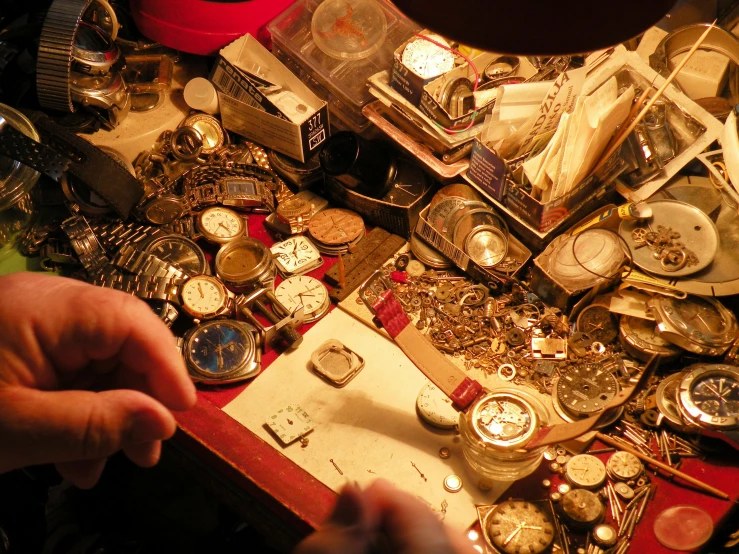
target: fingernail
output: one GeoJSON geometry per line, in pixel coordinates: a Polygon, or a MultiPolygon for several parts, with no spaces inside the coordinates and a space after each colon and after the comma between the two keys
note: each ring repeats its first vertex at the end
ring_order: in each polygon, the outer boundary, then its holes
{"type": "Polygon", "coordinates": [[[359,525],[362,519],[362,506],[360,497],[361,489],[352,483],[348,483],[341,491],[333,511],[329,519],[331,523],[339,526],[348,527],[359,525]]]}

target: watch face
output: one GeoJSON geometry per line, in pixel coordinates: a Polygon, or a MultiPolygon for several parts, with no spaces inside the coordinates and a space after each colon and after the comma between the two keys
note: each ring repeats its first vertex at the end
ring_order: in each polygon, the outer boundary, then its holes
{"type": "Polygon", "coordinates": [[[582,454],[571,457],[567,463],[565,473],[566,478],[572,485],[583,488],[596,488],[602,485],[606,478],[606,469],[604,463],[594,456],[586,454],[582,454]]]}
{"type": "Polygon", "coordinates": [[[554,539],[554,526],[548,515],[533,504],[523,501],[509,500],[498,505],[489,517],[487,530],[491,541],[496,548],[506,554],[539,554],[549,548],[554,539]]]}
{"type": "Polygon", "coordinates": [[[229,195],[250,195],[255,196],[259,194],[255,180],[245,179],[230,179],[226,181],[226,190],[229,195]]]}
{"type": "Polygon", "coordinates": [[[725,332],[727,328],[727,323],[721,314],[711,302],[703,298],[697,297],[690,297],[687,299],[668,302],[674,311],[676,319],[685,323],[689,329],[694,329],[706,334],[716,334],[725,332]]]}
{"type": "Polygon", "coordinates": [[[227,299],[227,294],[225,289],[221,283],[215,278],[210,276],[200,275],[191,278],[182,285],[181,295],[183,308],[193,317],[200,318],[216,315],[225,306],[227,299]]]}
{"type": "Polygon", "coordinates": [[[502,261],[506,257],[508,246],[508,240],[504,233],[497,228],[492,226],[482,226],[471,232],[465,242],[465,250],[472,260],[473,260],[481,266],[486,268],[493,267],[502,261]]]}
{"type": "Polygon", "coordinates": [[[640,460],[633,454],[624,451],[620,451],[613,454],[608,460],[606,466],[607,471],[613,480],[627,481],[637,478],[643,472],[643,466],[640,460]]]}
{"type": "Polygon", "coordinates": [[[472,418],[472,425],[477,434],[490,443],[503,447],[511,446],[525,443],[538,426],[538,418],[532,406],[522,399],[514,395],[505,393],[493,393],[482,399],[478,405],[473,409],[472,418]]]}
{"type": "Polygon", "coordinates": [[[245,224],[244,219],[235,212],[226,208],[218,207],[212,207],[202,211],[198,218],[198,221],[200,229],[207,239],[218,243],[227,242],[244,234],[245,228],[245,224]]]}
{"type": "Polygon", "coordinates": [[[207,260],[201,248],[193,241],[179,235],[170,235],[156,239],[147,246],[146,252],[152,254],[165,261],[181,269],[189,275],[196,275],[210,272],[207,260]]]}
{"type": "Polygon", "coordinates": [[[734,418],[739,417],[739,373],[734,376],[726,374],[709,374],[695,379],[690,392],[690,396],[694,404],[704,413],[716,417],[729,417],[734,418]]]}
{"type": "Polygon", "coordinates": [[[615,317],[606,307],[596,305],[585,308],[580,314],[577,319],[577,330],[587,334],[596,341],[606,345],[611,343],[617,338],[618,334],[617,323],[615,317]]]}
{"type": "Polygon", "coordinates": [[[678,347],[667,341],[658,334],[657,329],[657,324],[653,321],[631,316],[622,316],[619,329],[622,338],[631,346],[644,354],[647,358],[656,353],[662,356],[673,356],[677,355],[682,351],[678,347]]]}
{"type": "Polygon", "coordinates": [[[566,411],[578,417],[589,416],[603,410],[613,399],[619,390],[617,380],[613,375],[598,364],[583,364],[576,367],[559,378],[556,388],[557,400],[566,411]]]}
{"type": "Polygon", "coordinates": [[[202,154],[207,155],[211,154],[223,146],[225,139],[225,134],[218,119],[210,115],[200,113],[188,117],[183,121],[182,126],[189,126],[194,128],[203,136],[203,141],[202,154]]]}
{"type": "Polygon", "coordinates": [[[195,372],[208,378],[222,378],[239,371],[248,360],[252,357],[255,350],[254,338],[239,323],[228,320],[219,320],[206,323],[197,328],[189,338],[185,346],[187,358],[195,372]]]}
{"type": "Polygon", "coordinates": [[[422,387],[418,395],[416,405],[418,415],[426,422],[433,426],[444,429],[453,429],[457,424],[459,420],[459,413],[454,407],[451,400],[437,386],[432,383],[428,383],[422,387]]]}
{"type": "Polygon", "coordinates": [[[312,217],[309,226],[310,235],[317,240],[326,244],[332,245],[349,243],[360,237],[365,231],[364,223],[361,217],[354,212],[345,209],[332,208],[323,211],[312,217]]]}
{"type": "Polygon", "coordinates": [[[167,196],[154,200],[147,205],[145,209],[145,215],[148,221],[156,225],[166,225],[182,217],[185,211],[185,206],[180,198],[167,196]]]}
{"type": "Polygon", "coordinates": [[[275,288],[275,296],[285,308],[288,312],[292,313],[298,306],[303,305],[305,320],[307,322],[314,321],[326,312],[330,304],[327,288],[319,280],[306,276],[294,276],[283,281],[275,288]]]}
{"type": "Polygon", "coordinates": [[[306,237],[300,236],[296,236],[284,241],[276,244],[271,247],[271,251],[275,258],[275,262],[282,271],[286,273],[297,273],[311,270],[316,267],[316,263],[321,260],[320,254],[313,244],[306,237]]]}

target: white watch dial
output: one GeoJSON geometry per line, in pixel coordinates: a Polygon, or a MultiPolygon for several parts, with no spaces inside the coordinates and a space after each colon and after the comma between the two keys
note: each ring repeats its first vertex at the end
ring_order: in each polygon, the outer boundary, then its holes
{"type": "Polygon", "coordinates": [[[286,309],[292,313],[298,306],[302,304],[304,308],[304,314],[306,318],[316,315],[325,309],[329,303],[328,292],[325,286],[318,280],[314,278],[306,276],[297,276],[286,279],[275,288],[275,296],[286,309]]]}
{"type": "Polygon", "coordinates": [[[642,462],[632,453],[624,451],[619,451],[612,455],[607,462],[606,466],[608,471],[612,478],[625,481],[634,479],[642,473],[643,467],[642,462]]]}
{"type": "Polygon", "coordinates": [[[290,273],[299,272],[321,260],[320,254],[313,244],[306,237],[300,236],[296,236],[272,246],[271,251],[276,256],[275,261],[285,273],[290,273]]]}
{"type": "Polygon", "coordinates": [[[606,469],[604,463],[594,456],[586,454],[573,456],[567,463],[566,468],[566,478],[573,486],[585,488],[596,488],[602,485],[606,478],[606,469]]]}
{"type": "Polygon", "coordinates": [[[219,238],[229,239],[238,237],[242,235],[244,231],[244,221],[236,212],[222,207],[214,207],[204,210],[200,215],[200,223],[202,231],[219,238]]]}
{"type": "Polygon", "coordinates": [[[225,290],[214,278],[207,276],[195,276],[187,281],[183,284],[181,293],[183,306],[189,313],[195,317],[202,317],[215,314],[225,303],[227,295],[225,290]]]}
{"type": "Polygon", "coordinates": [[[444,429],[452,429],[457,425],[459,418],[459,412],[453,407],[452,402],[447,396],[432,383],[427,383],[421,390],[417,398],[416,403],[418,415],[425,421],[433,426],[444,429]]]}

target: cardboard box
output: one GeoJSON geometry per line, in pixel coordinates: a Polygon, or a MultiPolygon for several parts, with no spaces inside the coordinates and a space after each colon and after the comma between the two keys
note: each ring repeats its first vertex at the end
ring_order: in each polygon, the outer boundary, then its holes
{"type": "MultiPolygon", "coordinates": [[[[416,229],[417,234],[456,265],[460,269],[476,280],[488,287],[492,292],[501,290],[503,282],[500,276],[478,264],[465,253],[448,240],[428,222],[427,218],[429,211],[429,205],[420,212],[416,229]]],[[[511,233],[508,234],[508,255],[519,262],[518,266],[510,275],[516,277],[530,259],[533,253],[511,233]]]]}
{"type": "Polygon", "coordinates": [[[218,93],[223,125],[227,129],[293,158],[303,162],[327,139],[329,131],[329,120],[327,104],[314,93],[251,35],[245,35],[222,49],[210,77],[218,93]],[[265,93],[265,89],[275,90],[276,86],[292,93],[300,99],[303,112],[292,113],[274,104],[265,93]]]}
{"type": "MultiPolygon", "coordinates": [[[[455,68],[449,72],[433,78],[423,78],[404,65],[401,60],[403,51],[409,42],[420,39],[414,37],[405,42],[395,51],[390,80],[390,86],[432,120],[445,128],[463,128],[472,122],[474,112],[471,111],[460,117],[453,117],[442,106],[439,100],[445,87],[453,81],[459,78],[466,78],[474,83],[475,73],[472,67],[466,63],[455,68]]],[[[475,65],[479,73],[494,59],[500,55],[488,52],[484,52],[471,60],[475,65]]],[[[491,100],[476,109],[475,123],[482,122],[487,114],[491,112],[495,104],[495,96],[491,100]]]]}

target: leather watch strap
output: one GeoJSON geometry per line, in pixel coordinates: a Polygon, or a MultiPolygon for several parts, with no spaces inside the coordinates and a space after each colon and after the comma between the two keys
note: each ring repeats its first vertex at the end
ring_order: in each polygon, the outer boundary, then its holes
{"type": "Polygon", "coordinates": [[[27,136],[15,128],[4,118],[0,114],[0,154],[29,166],[57,181],[61,178],[62,174],[69,168],[72,162],[68,156],[51,149],[27,136]]]}
{"type": "Polygon", "coordinates": [[[144,194],[144,187],[123,165],[110,155],[46,117],[40,117],[34,123],[45,143],[49,144],[57,151],[69,154],[72,161],[68,168],[68,172],[79,179],[92,190],[104,199],[123,219],[127,218],[130,212],[137,204],[144,194]]]}
{"type": "Polygon", "coordinates": [[[388,333],[413,363],[437,386],[451,399],[458,410],[465,410],[483,390],[478,382],[468,377],[459,369],[447,360],[411,323],[388,283],[380,272],[377,272],[360,287],[360,297],[376,316],[388,333]]]}

